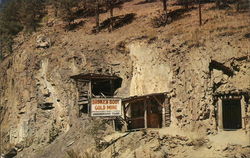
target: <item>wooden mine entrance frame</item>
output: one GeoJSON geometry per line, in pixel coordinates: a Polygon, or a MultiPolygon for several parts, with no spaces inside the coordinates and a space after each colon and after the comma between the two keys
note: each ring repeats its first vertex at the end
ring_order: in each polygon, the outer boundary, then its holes
{"type": "MultiPolygon", "coordinates": [[[[217,92],[213,94],[214,100],[216,103],[215,110],[216,108],[216,125],[219,131],[220,130],[227,130],[227,128],[233,127],[234,130],[238,129],[242,129],[249,130],[250,133],[250,108],[249,106],[250,102],[249,97],[250,99],[250,91],[249,89],[245,89],[243,90],[238,90],[222,92],[217,92]],[[232,122],[236,124],[242,124],[240,125],[230,125],[230,120],[233,120],[232,122]],[[234,120],[234,117],[240,117],[236,120],[234,120]],[[226,116],[225,117],[225,113],[229,113],[231,110],[231,114],[226,114],[226,116]],[[237,111],[236,115],[232,112],[237,111]],[[228,121],[224,120],[228,118],[228,121]],[[225,109],[228,108],[230,109],[225,109]]],[[[209,65],[210,72],[214,69],[220,70],[221,71],[225,74],[230,77],[234,75],[234,70],[224,65],[224,64],[214,60],[212,60],[209,65]]]]}
{"type": "MultiPolygon", "coordinates": [[[[77,85],[78,91],[78,102],[79,106],[83,106],[88,109],[84,112],[90,114],[90,100],[93,96],[94,98],[107,97],[113,97],[114,95],[115,90],[121,87],[122,80],[123,79],[115,75],[102,74],[86,73],[88,74],[83,73],[73,76],[70,77],[75,80],[77,85]],[[85,89],[82,87],[84,86],[81,85],[85,85],[85,89]],[[98,89],[98,86],[102,87],[98,89]],[[105,87],[107,90],[109,91],[105,91],[105,87]]],[[[81,115],[80,113],[79,111],[79,115],[81,115]]]]}
{"type": "Polygon", "coordinates": [[[136,96],[125,98],[122,101],[124,119],[127,124],[126,125],[127,130],[149,128],[157,128],[166,127],[170,125],[170,108],[169,97],[168,99],[166,93],[156,93],[147,95],[140,96],[136,96]]]}
{"type": "MultiPolygon", "coordinates": [[[[239,107],[233,112],[236,112],[232,114],[228,114],[232,116],[235,115],[235,116],[240,114],[240,119],[242,120],[236,120],[236,122],[241,123],[241,125],[235,128],[233,128],[233,130],[240,129],[247,130],[245,131],[250,130],[250,105],[249,107],[250,101],[250,92],[248,91],[240,91],[235,92],[225,92],[215,93],[214,96],[216,103],[216,118],[217,126],[218,130],[231,130],[226,128],[229,126],[224,124],[226,123],[225,120],[226,118],[224,113],[228,111],[222,108],[226,108],[228,106],[233,106],[227,103],[233,102],[231,103],[233,104],[238,104],[239,107]],[[224,105],[227,104],[229,105],[224,105]]],[[[233,105],[236,106],[238,105],[233,105]]],[[[233,119],[232,117],[231,120],[233,119]]]]}

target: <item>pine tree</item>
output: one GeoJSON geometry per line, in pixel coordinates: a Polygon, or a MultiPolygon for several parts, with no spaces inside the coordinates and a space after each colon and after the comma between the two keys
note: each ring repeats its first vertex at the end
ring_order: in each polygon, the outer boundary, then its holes
{"type": "Polygon", "coordinates": [[[18,33],[22,28],[20,21],[19,23],[18,14],[18,10],[19,6],[17,2],[18,1],[11,1],[7,3],[3,6],[3,7],[0,13],[0,33],[2,33],[14,35],[18,33]]]}
{"type": "Polygon", "coordinates": [[[27,31],[36,31],[37,26],[39,21],[43,14],[44,1],[42,0],[13,0],[6,2],[2,7],[0,11],[0,32],[1,52],[1,56],[4,57],[12,52],[13,38],[14,40],[15,35],[24,29],[27,31]]]}
{"type": "Polygon", "coordinates": [[[6,2],[2,7],[0,11],[0,42],[1,46],[0,55],[2,59],[4,57],[13,52],[12,51],[13,37],[20,31],[22,30],[22,26],[18,18],[18,12],[19,6],[17,2],[18,1],[13,0],[12,1],[6,2]]]}
{"type": "Polygon", "coordinates": [[[61,17],[63,21],[67,22],[67,28],[70,29],[71,29],[71,24],[75,19],[77,17],[76,13],[76,9],[79,7],[79,3],[83,0],[53,0],[52,3],[54,7],[56,10],[56,16],[61,17]]]}
{"type": "Polygon", "coordinates": [[[19,0],[19,5],[20,7],[18,12],[19,16],[19,18],[21,22],[24,27],[25,31],[32,32],[32,31],[36,31],[37,26],[38,28],[38,23],[41,18],[42,15],[44,11],[44,7],[43,2],[42,0],[19,0]]]}

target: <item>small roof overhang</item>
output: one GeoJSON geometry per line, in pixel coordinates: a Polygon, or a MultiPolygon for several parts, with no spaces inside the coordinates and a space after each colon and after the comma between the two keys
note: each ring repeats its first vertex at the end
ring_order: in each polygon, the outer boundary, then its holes
{"type": "Polygon", "coordinates": [[[138,95],[129,97],[126,98],[123,98],[122,101],[124,103],[129,103],[138,101],[150,98],[151,97],[166,96],[167,96],[167,92],[162,92],[164,93],[154,93],[145,95],[137,96],[138,95]]]}
{"type": "Polygon", "coordinates": [[[84,73],[83,73],[69,77],[75,80],[84,80],[88,81],[95,80],[120,80],[123,79],[115,75],[107,74],[101,74],[87,73],[88,74],[84,73]]]}
{"type": "Polygon", "coordinates": [[[236,90],[238,89],[234,90],[222,91],[220,91],[213,93],[213,96],[219,97],[220,96],[231,95],[240,96],[238,95],[243,95],[250,96],[250,89],[246,88],[248,89],[244,89],[236,90]]]}

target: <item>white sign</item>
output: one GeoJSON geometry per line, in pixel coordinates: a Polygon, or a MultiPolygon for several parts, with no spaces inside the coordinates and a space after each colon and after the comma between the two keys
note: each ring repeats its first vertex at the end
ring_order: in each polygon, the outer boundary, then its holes
{"type": "Polygon", "coordinates": [[[91,101],[91,116],[121,116],[121,99],[113,98],[92,98],[91,101]]]}

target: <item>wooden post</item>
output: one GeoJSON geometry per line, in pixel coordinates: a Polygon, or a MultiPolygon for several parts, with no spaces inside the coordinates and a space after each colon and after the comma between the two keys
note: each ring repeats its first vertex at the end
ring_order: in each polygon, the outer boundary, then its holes
{"type": "Polygon", "coordinates": [[[246,117],[246,105],[245,98],[246,97],[242,96],[241,101],[241,108],[242,122],[242,129],[246,129],[245,119],[246,117]]]}
{"type": "Polygon", "coordinates": [[[127,131],[128,130],[128,126],[126,116],[126,104],[123,104],[122,102],[122,106],[123,110],[122,108],[124,120],[124,130],[127,131]]]}
{"type": "Polygon", "coordinates": [[[166,127],[165,113],[165,104],[162,108],[162,127],[166,127]]]}
{"type": "Polygon", "coordinates": [[[167,0],[162,0],[163,4],[163,9],[166,15],[167,13],[167,0]]]}
{"type": "Polygon", "coordinates": [[[246,118],[247,116],[246,123],[246,133],[247,131],[250,139],[250,97],[247,97],[248,101],[247,99],[246,106],[246,118]]]}
{"type": "Polygon", "coordinates": [[[77,107],[78,113],[78,117],[81,117],[80,107],[78,102],[80,97],[78,96],[80,96],[79,89],[79,83],[77,79],[76,81],[77,95],[77,107]]]}
{"type": "Polygon", "coordinates": [[[167,98],[164,99],[166,100],[162,103],[158,100],[156,96],[153,96],[153,97],[157,102],[162,109],[162,127],[166,127],[166,105],[167,107],[166,102],[167,98]]]}
{"type": "Polygon", "coordinates": [[[88,108],[88,114],[90,115],[91,108],[91,104],[92,92],[92,83],[90,79],[89,84],[88,97],[89,101],[88,108]]]}
{"type": "Polygon", "coordinates": [[[201,8],[201,4],[200,0],[199,1],[199,8],[198,6],[199,10],[199,25],[201,26],[202,25],[202,21],[201,8]]]}
{"type": "Polygon", "coordinates": [[[217,113],[218,118],[217,116],[218,120],[217,119],[218,122],[218,127],[219,129],[223,129],[223,114],[222,109],[223,111],[222,106],[222,99],[220,98],[219,97],[217,105],[218,107],[218,115],[217,113]]]}
{"type": "Polygon", "coordinates": [[[126,123],[126,104],[122,103],[122,106],[123,110],[122,108],[123,114],[123,116],[126,123]]]}
{"type": "Polygon", "coordinates": [[[113,9],[114,6],[112,5],[114,5],[111,1],[109,5],[110,5],[110,32],[113,31],[113,19],[114,21],[113,17],[113,13],[114,7],[113,9]]]}
{"type": "Polygon", "coordinates": [[[116,131],[115,124],[115,118],[112,120],[112,124],[114,131],[116,131]]]}
{"type": "Polygon", "coordinates": [[[144,100],[144,128],[147,128],[147,102],[148,101],[144,100]]]}
{"type": "Polygon", "coordinates": [[[99,6],[100,8],[99,4],[99,0],[96,0],[95,5],[96,5],[95,8],[96,6],[95,10],[95,14],[96,26],[96,31],[99,32],[99,6]]]}

